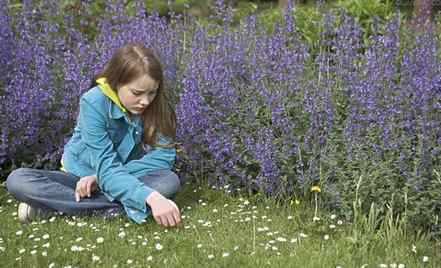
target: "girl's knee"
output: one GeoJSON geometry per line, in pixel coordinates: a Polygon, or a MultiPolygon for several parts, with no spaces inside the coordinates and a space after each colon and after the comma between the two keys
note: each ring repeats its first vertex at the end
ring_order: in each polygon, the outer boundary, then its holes
{"type": "Polygon", "coordinates": [[[169,176],[175,190],[175,194],[180,188],[181,184],[179,177],[176,173],[172,172],[171,173],[169,176]]]}
{"type": "Polygon", "coordinates": [[[180,188],[181,183],[179,178],[176,173],[170,170],[157,170],[159,171],[152,172],[141,178],[144,184],[157,191],[164,196],[168,198],[173,198],[176,194],[180,188]]]}
{"type": "Polygon", "coordinates": [[[177,174],[171,171],[164,176],[163,181],[164,183],[163,188],[163,192],[162,194],[168,198],[173,198],[179,190],[180,188],[180,180],[177,174]]]}
{"type": "Polygon", "coordinates": [[[29,177],[30,177],[32,173],[32,169],[28,168],[20,168],[15,170],[10,173],[6,180],[6,186],[9,193],[16,197],[21,195],[22,193],[32,189],[32,188],[29,184],[29,177]]]}

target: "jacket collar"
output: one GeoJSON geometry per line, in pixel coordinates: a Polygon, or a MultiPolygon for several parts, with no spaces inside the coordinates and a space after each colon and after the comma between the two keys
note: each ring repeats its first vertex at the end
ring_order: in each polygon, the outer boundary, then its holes
{"type": "Polygon", "coordinates": [[[115,105],[111,105],[109,111],[110,115],[113,119],[117,119],[123,117],[125,117],[123,116],[129,112],[123,107],[123,106],[116,92],[112,89],[108,83],[106,77],[102,77],[96,80],[96,81],[104,95],[111,99],[114,104],[117,104],[115,105]]]}

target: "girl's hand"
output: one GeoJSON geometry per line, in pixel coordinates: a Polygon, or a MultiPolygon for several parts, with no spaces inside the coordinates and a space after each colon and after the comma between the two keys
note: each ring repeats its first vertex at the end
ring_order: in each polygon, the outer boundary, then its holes
{"type": "Polygon", "coordinates": [[[97,176],[95,175],[89,175],[91,176],[87,176],[83,177],[77,182],[75,192],[75,197],[77,202],[79,202],[81,198],[88,197],[90,197],[93,192],[97,190],[97,176]]]}
{"type": "Polygon", "coordinates": [[[166,198],[158,192],[155,191],[149,195],[146,200],[147,204],[151,207],[152,213],[155,220],[158,224],[168,227],[168,226],[173,227],[181,227],[181,219],[180,212],[177,206],[173,201],[166,198]]]}

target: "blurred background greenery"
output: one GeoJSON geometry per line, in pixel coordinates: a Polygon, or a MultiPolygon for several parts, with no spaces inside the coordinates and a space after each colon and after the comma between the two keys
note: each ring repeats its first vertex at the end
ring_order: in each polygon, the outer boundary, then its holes
{"type": "MultiPolygon", "coordinates": [[[[364,30],[364,34],[369,35],[373,22],[377,21],[381,25],[393,16],[398,16],[404,25],[412,25],[416,18],[424,19],[429,18],[441,29],[440,19],[441,1],[435,0],[293,0],[292,4],[296,7],[293,10],[297,32],[310,43],[317,42],[320,22],[329,10],[338,16],[345,13],[353,17],[364,30]]],[[[185,15],[191,15],[204,25],[213,20],[213,16],[216,12],[216,6],[221,2],[232,7],[232,26],[239,24],[241,20],[251,15],[256,15],[258,23],[263,23],[270,32],[277,23],[282,23],[284,12],[287,8],[289,0],[258,0],[254,1],[238,0],[160,0],[144,0],[147,12],[158,12],[160,16],[167,17],[185,15]]],[[[94,25],[95,18],[105,10],[106,4],[116,0],[94,0],[88,6],[88,10],[84,10],[81,0],[60,0],[61,5],[65,12],[72,12],[78,15],[78,25],[81,19],[90,22],[79,27],[93,36],[95,32],[94,25]]],[[[135,7],[139,0],[124,0],[124,5],[128,14],[135,14],[135,7]]],[[[17,1],[10,7],[19,9],[22,1],[17,1]]],[[[33,0],[37,2],[42,0],[33,0]]]]}
{"type": "MultiPolygon", "coordinates": [[[[293,10],[297,30],[309,43],[318,38],[318,23],[328,11],[334,11],[338,14],[346,13],[355,19],[368,34],[374,20],[381,23],[398,14],[404,24],[411,25],[416,18],[424,19],[429,18],[438,25],[440,21],[441,0],[291,0],[291,4],[295,6],[293,10]]],[[[216,6],[221,2],[232,7],[232,26],[239,24],[241,20],[251,15],[256,15],[258,22],[264,24],[268,30],[272,30],[275,24],[282,21],[284,10],[287,10],[289,0],[257,0],[253,1],[239,0],[144,0],[147,12],[158,12],[160,16],[167,17],[174,15],[191,15],[197,18],[203,24],[213,21],[212,15],[216,13],[216,6]]],[[[106,5],[117,0],[92,0],[87,10],[83,10],[85,5],[81,5],[81,0],[61,0],[60,4],[64,11],[78,14],[78,18],[92,22],[84,30],[93,34],[94,19],[105,10],[106,5]]],[[[141,0],[124,0],[124,5],[128,14],[136,14],[135,6],[141,0]]],[[[22,1],[18,0],[9,7],[19,10],[22,1]]],[[[42,2],[42,0],[34,0],[34,2],[42,2]]]]}
{"type": "MultiPolygon", "coordinates": [[[[385,22],[394,17],[399,18],[403,30],[407,29],[411,32],[417,18],[423,21],[430,19],[441,33],[441,24],[440,13],[441,1],[435,0],[294,0],[290,3],[296,7],[292,10],[295,20],[295,28],[300,38],[314,48],[319,40],[325,14],[332,14],[337,17],[341,17],[344,13],[355,19],[363,30],[363,39],[367,41],[374,27],[384,28],[385,22]]],[[[231,16],[230,26],[234,27],[240,24],[242,20],[254,14],[258,23],[263,25],[268,31],[272,31],[277,24],[283,24],[284,13],[288,8],[288,0],[258,0],[254,1],[238,0],[144,0],[147,12],[158,12],[161,17],[185,20],[189,15],[201,24],[207,25],[217,21],[215,16],[219,10],[219,4],[222,3],[223,12],[227,11],[227,6],[231,6],[231,16]]],[[[76,14],[76,27],[92,39],[96,34],[96,20],[104,12],[109,3],[117,1],[123,3],[127,13],[132,15],[136,14],[136,6],[139,0],[99,0],[91,1],[86,10],[81,0],[61,0],[60,4],[64,12],[76,14]]],[[[22,1],[16,1],[10,8],[19,10],[22,1]]],[[[55,20],[59,20],[62,25],[63,18],[51,18],[55,20]]],[[[43,0],[33,0],[37,3],[43,0]]]]}

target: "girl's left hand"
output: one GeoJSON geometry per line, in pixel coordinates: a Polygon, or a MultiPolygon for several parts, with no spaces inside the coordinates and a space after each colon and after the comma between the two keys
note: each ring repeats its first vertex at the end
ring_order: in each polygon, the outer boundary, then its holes
{"type": "Polygon", "coordinates": [[[79,202],[81,198],[88,197],[90,197],[93,192],[97,190],[97,176],[95,175],[89,175],[91,176],[87,176],[83,177],[77,182],[75,192],[75,198],[77,202],[79,202]]]}

